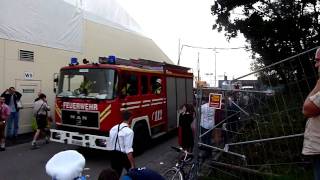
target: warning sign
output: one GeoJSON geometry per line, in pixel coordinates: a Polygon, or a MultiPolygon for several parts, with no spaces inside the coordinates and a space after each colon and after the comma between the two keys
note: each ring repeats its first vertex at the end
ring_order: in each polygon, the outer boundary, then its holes
{"type": "Polygon", "coordinates": [[[222,98],[222,94],[220,94],[210,93],[209,96],[209,106],[214,108],[217,109],[221,109],[222,98]]]}

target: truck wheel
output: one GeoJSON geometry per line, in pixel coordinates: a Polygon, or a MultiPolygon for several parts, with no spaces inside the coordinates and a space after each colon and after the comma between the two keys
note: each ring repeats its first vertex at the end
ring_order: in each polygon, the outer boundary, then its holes
{"type": "Polygon", "coordinates": [[[134,137],[133,144],[134,155],[139,155],[143,153],[148,147],[150,139],[150,136],[148,130],[147,125],[144,124],[146,123],[140,123],[136,125],[135,125],[133,129],[134,133],[134,137]]]}

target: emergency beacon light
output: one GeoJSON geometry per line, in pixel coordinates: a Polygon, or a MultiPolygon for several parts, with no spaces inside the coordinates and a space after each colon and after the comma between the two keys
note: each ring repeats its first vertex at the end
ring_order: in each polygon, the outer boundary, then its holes
{"type": "Polygon", "coordinates": [[[78,65],[79,63],[78,64],[78,59],[75,57],[71,57],[70,64],[71,65],[78,65]]]}
{"type": "Polygon", "coordinates": [[[116,57],[113,55],[111,55],[107,57],[99,57],[99,63],[102,64],[115,64],[116,62],[116,57]]]}
{"type": "Polygon", "coordinates": [[[108,58],[108,64],[115,64],[116,62],[116,57],[114,55],[110,55],[108,58]]]}
{"type": "Polygon", "coordinates": [[[111,54],[108,58],[108,64],[116,64],[116,56],[112,55],[111,54]]]}

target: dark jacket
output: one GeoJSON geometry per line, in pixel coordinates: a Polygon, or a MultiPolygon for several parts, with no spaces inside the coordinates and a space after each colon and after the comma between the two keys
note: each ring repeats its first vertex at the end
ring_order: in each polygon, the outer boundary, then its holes
{"type": "MultiPolygon", "coordinates": [[[[17,101],[21,99],[22,94],[16,91],[15,92],[13,95],[14,103],[17,113],[20,109],[17,108],[17,101]]],[[[1,97],[5,97],[5,104],[7,104],[9,106],[11,98],[11,94],[10,94],[5,91],[1,94],[1,97]]]]}
{"type": "Polygon", "coordinates": [[[121,180],[154,180],[166,180],[161,175],[154,171],[150,169],[143,167],[142,168],[138,168],[130,169],[130,170],[126,175],[121,178],[121,180]]]}

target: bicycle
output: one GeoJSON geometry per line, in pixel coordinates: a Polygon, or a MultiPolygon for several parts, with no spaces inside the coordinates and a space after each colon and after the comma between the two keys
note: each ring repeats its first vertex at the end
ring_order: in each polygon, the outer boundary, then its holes
{"type": "Polygon", "coordinates": [[[46,170],[47,174],[51,176],[53,180],[59,180],[63,179],[66,180],[87,180],[89,177],[89,175],[82,175],[83,170],[89,170],[89,168],[85,168],[85,159],[81,154],[74,150],[66,150],[68,151],[63,151],[56,154],[50,159],[48,161],[46,165],[46,170]]]}
{"type": "Polygon", "coordinates": [[[186,151],[181,148],[180,148],[172,146],[170,147],[180,153],[184,153],[183,157],[175,164],[176,165],[165,171],[165,172],[162,176],[167,180],[190,180],[194,179],[196,174],[195,169],[196,162],[194,161],[193,154],[186,151]]]}

